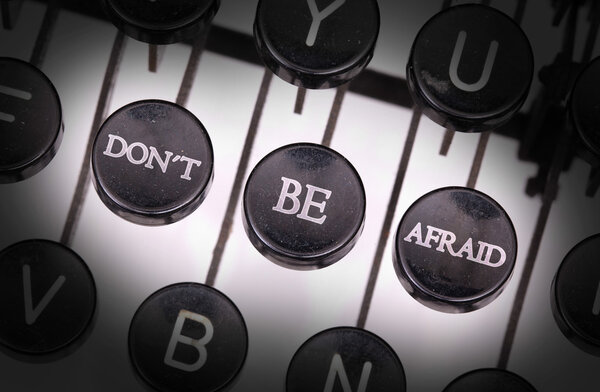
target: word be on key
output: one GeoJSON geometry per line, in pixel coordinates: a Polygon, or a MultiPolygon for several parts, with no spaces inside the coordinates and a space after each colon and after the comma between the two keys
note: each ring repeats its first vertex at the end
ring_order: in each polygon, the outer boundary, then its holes
{"type": "Polygon", "coordinates": [[[303,270],[323,268],[339,260],[350,251],[360,236],[364,223],[366,199],[362,181],[353,166],[340,154],[324,146],[308,143],[299,143],[282,147],[270,153],[258,163],[248,178],[243,198],[244,226],[252,244],[268,259],[284,267],[303,270]]]}
{"type": "MultiPolygon", "coordinates": [[[[286,214],[296,214],[300,208],[301,203],[298,197],[302,191],[302,185],[298,181],[284,177],[282,177],[283,185],[277,205],[272,210],[286,214]],[[291,200],[293,204],[291,208],[285,208],[284,205],[287,199],[291,200]],[[290,186],[294,186],[294,190],[290,192],[290,186]]],[[[315,191],[323,194],[325,199],[329,199],[332,193],[330,190],[329,190],[308,184],[306,185],[307,191],[304,203],[300,214],[296,215],[298,218],[319,224],[323,224],[326,218],[326,214],[319,217],[313,217],[308,215],[310,207],[317,207],[322,214],[325,208],[326,202],[324,201],[318,203],[314,201],[315,191]]]]}

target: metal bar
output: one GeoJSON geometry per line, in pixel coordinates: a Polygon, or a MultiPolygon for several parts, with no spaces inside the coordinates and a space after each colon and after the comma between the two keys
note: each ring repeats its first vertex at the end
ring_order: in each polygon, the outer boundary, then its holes
{"type": "Polygon", "coordinates": [[[213,251],[213,255],[207,276],[205,281],[207,285],[212,286],[214,285],[227,241],[229,237],[233,223],[233,218],[239,199],[242,187],[243,180],[248,167],[248,163],[255,139],[273,75],[266,67],[259,91],[253,114],[237,169],[233,186],[217,242],[213,251]]]}
{"type": "Polygon", "coordinates": [[[328,121],[321,144],[325,146],[330,146],[337,123],[344,97],[349,87],[349,82],[343,85],[338,87],[336,92],[332,106],[330,111],[330,115],[328,121]]]}
{"type": "Polygon", "coordinates": [[[69,246],[72,242],[77,224],[78,223],[90,180],[90,160],[94,139],[97,131],[106,117],[115,81],[117,76],[123,53],[125,44],[125,39],[122,32],[118,32],[115,38],[100,93],[88,141],[77,184],[60,240],[64,245],[69,246]]]}
{"type": "Polygon", "coordinates": [[[513,344],[525,297],[529,284],[544,232],[548,219],[553,201],[556,195],[558,187],[558,180],[563,166],[568,155],[572,133],[572,127],[565,127],[553,157],[552,164],[547,179],[542,199],[542,205],[539,212],[535,227],[526,258],[524,267],[513,303],[504,338],[498,363],[499,368],[506,369],[513,344]]]}
{"type": "Polygon", "coordinates": [[[471,168],[466,187],[474,188],[479,174],[489,139],[492,132],[484,132],[481,133],[476,151],[471,168]]]}
{"type": "Polygon", "coordinates": [[[360,310],[360,313],[357,322],[357,327],[364,328],[372,300],[374,290],[381,264],[383,254],[390,232],[392,223],[409,162],[422,113],[419,108],[415,108],[413,114],[403,150],[394,184],[388,205],[383,225],[381,230],[379,239],[368,280],[360,310]]]}
{"type": "Polygon", "coordinates": [[[447,129],[446,129],[440,149],[439,154],[443,156],[447,156],[448,152],[453,140],[455,133],[454,131],[447,129]]]}
{"type": "Polygon", "coordinates": [[[188,62],[176,100],[177,104],[184,106],[187,104],[195,78],[202,54],[203,53],[210,28],[207,28],[198,38],[197,42],[193,45],[188,62]]]}
{"type": "Polygon", "coordinates": [[[526,7],[527,4],[527,0],[518,0],[517,6],[513,19],[514,19],[516,23],[521,24],[523,20],[526,7]]]}
{"type": "Polygon", "coordinates": [[[297,91],[296,102],[295,101],[294,113],[298,114],[302,114],[304,104],[306,95],[306,89],[301,87],[299,87],[297,91]]]}
{"type": "Polygon", "coordinates": [[[23,4],[23,0],[0,0],[0,6],[2,13],[2,17],[3,27],[8,30],[11,30],[15,27],[17,19],[23,4]]]}
{"type": "Polygon", "coordinates": [[[59,7],[56,5],[56,1],[50,1],[48,4],[35,44],[30,61],[31,64],[39,68],[41,68],[53,31],[55,26],[59,11],[59,7]]]}
{"type": "Polygon", "coordinates": [[[164,55],[165,47],[164,45],[159,45],[149,44],[148,47],[149,51],[148,52],[148,70],[153,73],[157,72],[160,63],[164,55]]]}
{"type": "Polygon", "coordinates": [[[586,196],[589,197],[594,197],[597,191],[600,186],[600,166],[595,166],[597,167],[593,167],[591,171],[589,176],[588,181],[586,188],[586,196]]]}
{"type": "Polygon", "coordinates": [[[585,64],[589,62],[592,57],[593,50],[595,46],[597,36],[600,25],[600,7],[596,1],[593,1],[591,5],[590,16],[590,27],[587,35],[584,49],[582,57],[582,63],[585,64]]]}

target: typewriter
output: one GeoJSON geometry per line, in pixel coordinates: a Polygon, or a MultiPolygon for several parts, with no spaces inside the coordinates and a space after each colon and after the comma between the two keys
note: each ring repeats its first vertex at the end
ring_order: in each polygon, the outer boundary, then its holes
{"type": "MultiPolygon", "coordinates": [[[[3,0],[0,50],[0,134],[18,133],[21,120],[54,124],[56,134],[42,157],[26,168],[5,171],[0,186],[0,384],[5,391],[189,391],[470,391],[597,391],[600,344],[600,176],[597,131],[578,121],[580,109],[593,119],[599,105],[593,102],[594,59],[600,52],[596,39],[600,10],[596,1],[540,0],[481,1],[314,1],[280,2],[259,0],[225,0],[205,12],[216,14],[193,35],[164,38],[145,25],[131,30],[131,19],[115,17],[102,2],[3,0]],[[297,7],[313,16],[305,44],[314,46],[340,10],[358,4],[375,4],[379,11],[364,11],[349,30],[360,30],[364,21],[376,23],[374,45],[350,71],[310,78],[270,52],[267,35],[294,29],[283,19],[297,7]],[[111,197],[101,162],[127,162],[154,172],[180,167],[176,178],[192,177],[212,164],[199,193],[181,215],[139,214],[111,197]],[[485,26],[488,14],[502,19],[525,38],[522,49],[532,54],[510,57],[512,67],[494,92],[522,88],[512,106],[485,122],[481,116],[444,112],[430,98],[459,86],[463,92],[482,91],[509,45],[487,39],[479,49],[468,46],[480,38],[459,25],[474,20],[485,26]],[[335,229],[349,231],[336,255],[312,259],[285,255],[262,230],[287,231],[283,218],[299,220],[300,236],[335,217],[334,198],[340,194],[346,207],[357,201],[358,218],[335,229]],[[161,106],[155,122],[172,124],[171,115],[184,115],[200,133],[185,142],[186,149],[208,134],[210,148],[201,164],[174,149],[165,161],[162,149],[126,137],[137,105],[161,106]],[[405,262],[417,252],[425,260],[450,260],[504,274],[473,301],[471,293],[454,301],[438,293],[453,285],[441,269],[432,271],[425,289],[414,278],[424,265],[405,262]],[[459,67],[451,83],[427,92],[421,83],[431,82],[421,67],[416,41],[426,47],[420,55],[435,67],[438,51],[459,54],[458,46],[477,58],[477,77],[467,80],[459,67]],[[445,211],[444,193],[476,196],[506,228],[472,229],[468,220],[479,215],[478,204],[465,204],[435,225],[411,214],[445,211]],[[310,183],[278,171],[303,148],[346,166],[347,174],[329,174],[322,167],[310,183]],[[486,11],[466,19],[449,17],[447,44],[427,49],[436,20],[463,10],[486,11]],[[282,204],[271,203],[259,170],[276,170],[273,182],[282,204]],[[339,180],[340,190],[314,185],[320,176],[339,180]],[[273,31],[254,20],[279,15],[273,31]],[[507,245],[475,237],[484,232],[507,245]],[[111,144],[96,145],[104,130],[111,144]],[[45,93],[47,100],[35,107],[35,100],[45,93]],[[359,186],[356,196],[343,186],[359,186]],[[260,227],[266,216],[278,217],[260,227]],[[211,309],[193,310],[207,302],[211,309]],[[267,6],[282,8],[270,15],[267,6]]],[[[146,185],[141,175],[116,184],[124,194],[146,185]]],[[[141,13],[167,1],[124,1],[141,13]]],[[[484,277],[457,269],[469,284],[484,277]]],[[[179,185],[162,189],[166,192],[183,190],[179,185]]],[[[27,144],[43,139],[32,135],[27,144]]]]}

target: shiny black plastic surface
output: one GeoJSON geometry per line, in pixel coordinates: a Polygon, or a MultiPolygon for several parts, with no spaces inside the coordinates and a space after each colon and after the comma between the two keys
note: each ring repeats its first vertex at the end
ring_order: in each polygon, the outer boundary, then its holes
{"type": "Polygon", "coordinates": [[[582,72],[578,78],[573,89],[570,102],[571,117],[577,131],[589,150],[597,156],[600,156],[600,91],[598,87],[600,84],[600,57],[590,63],[582,72]]]}
{"type": "Polygon", "coordinates": [[[528,39],[518,25],[506,15],[490,7],[473,4],[452,7],[432,17],[420,30],[413,44],[407,68],[407,77],[410,90],[416,103],[422,107],[426,115],[439,124],[453,130],[465,132],[479,132],[495,128],[509,120],[520,108],[527,96],[533,75],[533,54],[528,39]]]}
{"type": "Polygon", "coordinates": [[[93,181],[101,200],[116,214],[132,222],[147,225],[157,225],[173,223],[192,213],[204,200],[212,182],[213,174],[213,153],[211,141],[202,123],[191,112],[180,106],[166,101],[149,100],[132,103],[118,110],[105,121],[95,138],[92,155],[93,181]]]}
{"type": "Polygon", "coordinates": [[[460,376],[449,384],[442,392],[474,392],[478,391],[495,392],[536,392],[536,389],[526,380],[514,373],[500,369],[488,368],[490,369],[480,369],[469,372],[460,376]]]}
{"type": "Polygon", "coordinates": [[[50,80],[38,69],[32,65],[23,61],[11,58],[0,57],[0,183],[9,183],[19,181],[30,177],[46,167],[55,155],[59,147],[63,136],[62,113],[59,97],[50,80]]]}
{"type": "Polygon", "coordinates": [[[96,287],[91,273],[84,261],[70,249],[58,243],[45,240],[27,240],[12,245],[0,252],[0,313],[2,317],[0,324],[0,344],[18,359],[31,362],[44,362],[58,359],[73,352],[87,336],[93,323],[96,306],[96,287]]]}
{"type": "Polygon", "coordinates": [[[574,247],[565,257],[552,283],[551,298],[552,308],[554,317],[563,334],[574,344],[583,350],[594,355],[600,356],[600,233],[584,240],[574,247]]]}
{"type": "Polygon", "coordinates": [[[406,390],[406,380],[404,370],[401,362],[394,350],[381,338],[366,330],[352,327],[337,327],[320,332],[306,341],[298,350],[293,357],[288,368],[286,380],[286,392],[309,392],[318,391],[357,390],[385,392],[402,392],[406,390]]]}
{"type": "Polygon", "coordinates": [[[402,218],[395,237],[393,258],[396,272],[403,286],[416,300],[433,309],[451,313],[467,312],[481,308],[497,297],[508,282],[513,272],[517,251],[517,239],[511,220],[501,206],[487,195],[473,189],[458,187],[450,187],[435,190],[421,197],[411,205],[402,218]]]}
{"type": "Polygon", "coordinates": [[[272,152],[260,161],[249,176],[243,196],[244,227],[253,245],[266,257],[284,267],[303,270],[323,268],[337,261],[349,252],[359,238],[364,224],[366,203],[364,187],[358,174],[349,161],[333,150],[317,144],[300,143],[282,147],[272,152]]]}
{"type": "Polygon", "coordinates": [[[206,28],[216,14],[220,4],[220,0],[103,0],[105,11],[114,24],[128,35],[138,40],[154,44],[168,44],[192,38],[206,28]]]}
{"type": "Polygon", "coordinates": [[[129,329],[129,353],[134,369],[143,382],[158,391],[181,392],[212,392],[225,390],[235,381],[245,361],[248,347],[248,338],[246,326],[242,315],[232,301],[216,289],[197,283],[178,283],[164,288],[154,293],[143,302],[134,316],[129,329]]]}
{"type": "Polygon", "coordinates": [[[379,9],[376,0],[333,0],[329,1],[303,0],[259,0],[254,26],[254,37],[260,55],[267,66],[278,76],[289,83],[302,87],[314,89],[334,87],[349,81],[364,69],[372,57],[379,31],[379,9]]]}

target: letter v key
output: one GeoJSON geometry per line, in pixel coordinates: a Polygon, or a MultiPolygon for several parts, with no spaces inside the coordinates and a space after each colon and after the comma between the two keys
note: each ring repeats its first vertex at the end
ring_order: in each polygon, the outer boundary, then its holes
{"type": "Polygon", "coordinates": [[[29,265],[25,264],[23,267],[23,283],[24,291],[25,313],[26,325],[32,325],[59,290],[66,280],[65,276],[60,275],[43,297],[35,308],[33,305],[31,285],[31,273],[29,265]]]}

